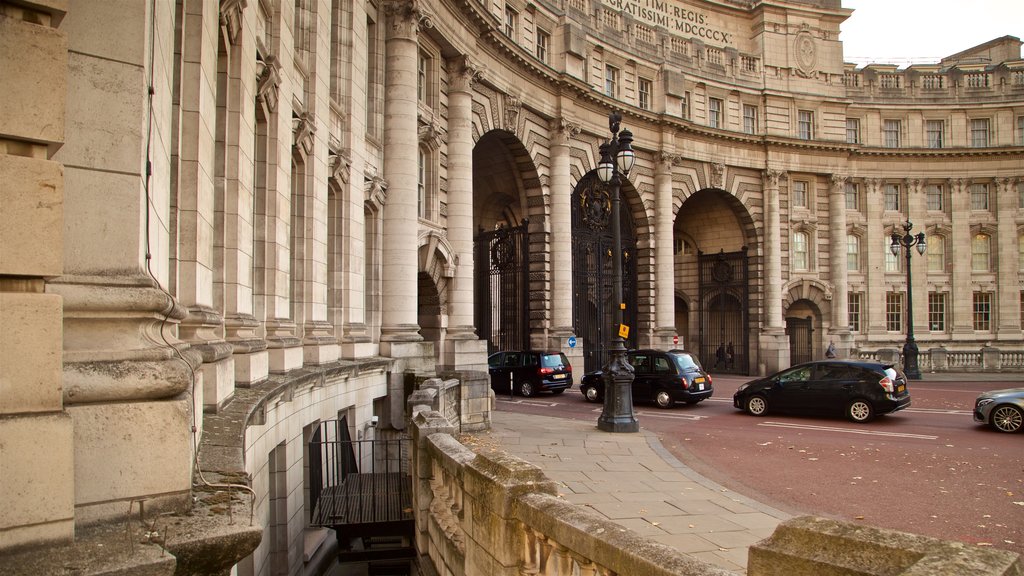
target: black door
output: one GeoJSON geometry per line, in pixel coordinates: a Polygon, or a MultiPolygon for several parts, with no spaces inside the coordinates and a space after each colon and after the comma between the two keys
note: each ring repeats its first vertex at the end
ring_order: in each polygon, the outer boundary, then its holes
{"type": "Polygon", "coordinates": [[[786,331],[789,337],[790,351],[790,360],[793,365],[813,360],[813,317],[805,318],[786,318],[786,331]]]}

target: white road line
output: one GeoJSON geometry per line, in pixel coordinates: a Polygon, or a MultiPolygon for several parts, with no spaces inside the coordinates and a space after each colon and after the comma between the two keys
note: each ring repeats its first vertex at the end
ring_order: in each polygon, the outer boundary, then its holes
{"type": "Polygon", "coordinates": [[[659,412],[637,411],[635,415],[650,418],[678,419],[696,421],[709,418],[708,416],[684,414],[676,414],[669,412],[659,412]]]}
{"type": "Polygon", "coordinates": [[[556,407],[560,404],[556,402],[543,402],[539,401],[519,400],[512,400],[502,399],[498,398],[497,401],[508,404],[516,404],[533,406],[544,407],[556,407]]]}
{"type": "Polygon", "coordinates": [[[910,438],[928,440],[936,440],[939,436],[889,432],[820,426],[777,422],[765,422],[757,425],[761,426],[794,429],[835,432],[865,435],[910,438]]]}

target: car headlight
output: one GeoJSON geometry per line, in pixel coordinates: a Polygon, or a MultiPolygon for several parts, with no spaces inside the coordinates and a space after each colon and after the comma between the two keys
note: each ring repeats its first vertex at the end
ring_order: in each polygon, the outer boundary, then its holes
{"type": "Polygon", "coordinates": [[[978,408],[980,408],[993,402],[994,402],[994,399],[986,398],[988,399],[982,399],[977,401],[976,406],[978,408]]]}
{"type": "Polygon", "coordinates": [[[738,389],[736,391],[737,394],[742,392],[747,389],[750,385],[749,383],[745,383],[741,385],[740,385],[738,389]]]}

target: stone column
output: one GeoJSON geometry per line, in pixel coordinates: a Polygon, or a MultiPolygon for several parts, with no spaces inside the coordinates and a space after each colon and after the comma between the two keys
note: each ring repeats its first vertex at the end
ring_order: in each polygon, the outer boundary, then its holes
{"type": "Polygon", "coordinates": [[[782,313],[782,235],[779,190],[779,181],[787,176],[783,170],[770,169],[763,172],[765,225],[764,229],[764,276],[762,285],[764,297],[764,318],[761,337],[761,363],[764,367],[758,371],[772,372],[788,366],[790,362],[788,337],[786,336],[782,313]]]}
{"type": "Polygon", "coordinates": [[[952,332],[954,339],[958,335],[962,336],[973,335],[973,284],[971,266],[972,242],[969,217],[970,211],[969,181],[964,179],[951,179],[949,184],[951,203],[951,244],[953,248],[952,259],[952,332]]]}
{"type": "Polygon", "coordinates": [[[998,272],[997,317],[996,322],[997,340],[1020,338],[1021,323],[1019,269],[1020,261],[1016,222],[1014,216],[1018,203],[1016,186],[1017,178],[1001,178],[996,181],[997,193],[995,207],[997,218],[998,272]]]}
{"type": "Polygon", "coordinates": [[[418,122],[417,89],[418,31],[425,18],[415,2],[396,0],[385,4],[387,20],[384,132],[384,177],[388,184],[388,199],[384,206],[383,233],[383,313],[381,341],[384,354],[390,353],[390,346],[384,343],[423,341],[419,331],[417,312],[418,234],[417,196],[418,176],[418,122]]]}
{"type": "Polygon", "coordinates": [[[551,121],[551,164],[550,169],[551,227],[552,287],[551,301],[553,324],[549,346],[565,353],[572,365],[582,370],[584,360],[582,339],[577,338],[576,347],[568,347],[568,338],[574,335],[572,311],[573,307],[573,280],[572,227],[571,208],[573,187],[570,178],[570,143],[580,132],[581,126],[563,117],[551,121]]]}
{"type": "Polygon", "coordinates": [[[448,238],[457,260],[454,278],[451,282],[448,331],[443,363],[446,368],[463,370],[472,369],[486,371],[487,342],[477,337],[474,320],[473,184],[472,86],[481,76],[481,70],[462,56],[448,62],[449,85],[448,102],[448,238]]]}
{"type": "Polygon", "coordinates": [[[866,275],[867,288],[862,305],[862,314],[861,331],[870,335],[884,334],[886,330],[885,321],[885,265],[886,251],[889,250],[882,217],[884,205],[882,190],[882,183],[880,179],[867,179],[865,183],[865,195],[866,232],[863,249],[866,253],[867,268],[866,275]]]}
{"type": "Polygon", "coordinates": [[[654,262],[655,280],[655,332],[653,345],[658,348],[669,349],[675,347],[683,348],[687,343],[673,344],[673,336],[677,335],[675,323],[675,275],[673,241],[673,225],[674,221],[672,183],[672,165],[679,157],[663,152],[658,161],[654,180],[655,192],[654,226],[655,240],[654,262]]]}
{"type": "Polygon", "coordinates": [[[832,284],[831,317],[831,327],[828,334],[836,345],[837,357],[848,357],[852,346],[852,336],[849,330],[847,246],[847,226],[845,197],[846,175],[833,174],[830,181],[829,198],[830,242],[830,272],[832,284]]]}

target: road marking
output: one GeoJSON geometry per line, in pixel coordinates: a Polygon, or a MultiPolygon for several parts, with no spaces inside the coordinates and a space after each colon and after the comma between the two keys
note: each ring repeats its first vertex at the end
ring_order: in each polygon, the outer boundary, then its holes
{"type": "Polygon", "coordinates": [[[971,415],[974,411],[968,410],[942,409],[912,408],[906,408],[904,412],[917,413],[940,414],[963,416],[966,415],[971,415]]]}
{"type": "Polygon", "coordinates": [[[907,438],[921,439],[926,440],[936,440],[939,436],[889,432],[832,427],[778,422],[765,422],[757,425],[761,426],[783,428],[809,430],[847,433],[865,435],[907,438]]]}
{"type": "Polygon", "coordinates": [[[498,401],[503,403],[510,404],[516,404],[533,406],[544,407],[556,407],[560,404],[556,402],[547,402],[524,400],[514,400],[500,399],[499,397],[498,401]]]}

